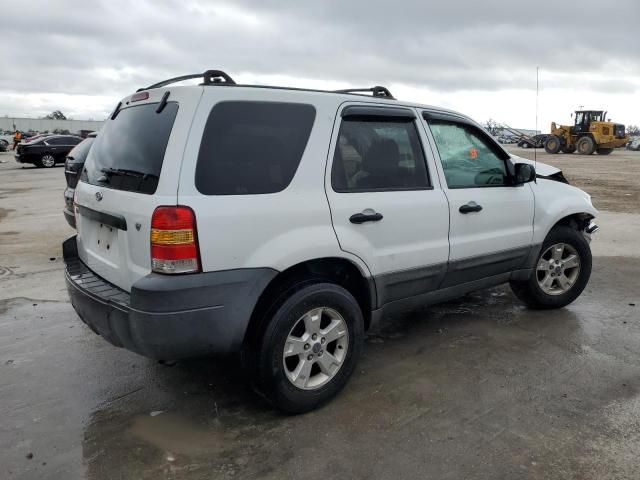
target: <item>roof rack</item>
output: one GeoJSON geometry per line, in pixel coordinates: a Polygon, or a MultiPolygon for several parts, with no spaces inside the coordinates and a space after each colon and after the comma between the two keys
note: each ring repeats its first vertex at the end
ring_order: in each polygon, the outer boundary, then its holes
{"type": "Polygon", "coordinates": [[[203,85],[220,84],[231,85],[235,85],[236,83],[228,74],[221,70],[208,70],[203,73],[185,75],[168,79],[150,86],[138,89],[137,92],[152,89],[164,87],[171,84],[187,80],[199,78],[203,78],[203,85]]]}
{"type": "MultiPolygon", "coordinates": [[[[185,75],[168,79],[150,86],[138,89],[137,92],[164,87],[171,84],[192,79],[203,78],[203,83],[200,85],[237,85],[234,80],[225,72],[221,70],[208,70],[203,73],[185,75]]],[[[310,91],[314,91],[332,93],[339,93],[354,94],[371,93],[373,97],[385,98],[395,100],[392,94],[386,87],[380,86],[376,86],[368,88],[358,88],[329,91],[323,90],[315,90],[291,87],[281,87],[262,85],[238,85],[241,86],[261,88],[271,88],[291,90],[310,91]]]]}
{"type": "Polygon", "coordinates": [[[376,86],[369,88],[361,88],[347,89],[335,90],[334,93],[352,93],[371,92],[374,97],[380,97],[384,98],[395,99],[391,93],[386,87],[380,86],[376,86]]]}

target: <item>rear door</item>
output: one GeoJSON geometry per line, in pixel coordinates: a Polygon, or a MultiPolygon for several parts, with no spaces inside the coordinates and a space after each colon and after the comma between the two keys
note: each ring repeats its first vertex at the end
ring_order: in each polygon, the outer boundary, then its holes
{"type": "Polygon", "coordinates": [[[334,130],[326,187],[334,227],[341,249],[362,258],[375,277],[379,305],[436,289],[443,278],[449,253],[448,237],[449,215],[447,200],[437,180],[431,156],[426,156],[414,109],[409,108],[348,104],[341,107],[334,130]]]}
{"type": "Polygon", "coordinates": [[[46,152],[54,156],[57,162],[61,156],[61,152],[63,152],[64,148],[63,146],[65,142],[63,137],[52,137],[45,140],[44,144],[46,144],[46,152]]]}
{"type": "Polygon", "coordinates": [[[83,140],[77,137],[67,136],[62,136],[53,139],[49,142],[52,146],[52,150],[54,151],[54,156],[58,162],[64,161],[69,151],[73,149],[76,145],[83,140]]]}
{"type": "Polygon", "coordinates": [[[86,265],[103,278],[128,292],[134,282],[151,271],[150,248],[150,225],[153,212],[158,205],[176,205],[178,180],[183,152],[193,116],[203,89],[192,87],[174,87],[176,88],[149,90],[148,98],[137,101],[130,96],[121,102],[119,111],[109,117],[89,152],[76,191],[76,212],[79,256],[86,265]],[[168,102],[161,108],[161,100],[168,91],[168,102]]]}

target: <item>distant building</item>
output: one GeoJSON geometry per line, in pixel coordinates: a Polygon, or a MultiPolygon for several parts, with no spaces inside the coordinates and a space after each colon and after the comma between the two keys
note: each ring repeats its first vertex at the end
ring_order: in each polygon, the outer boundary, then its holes
{"type": "Polygon", "coordinates": [[[31,131],[43,132],[47,131],[52,132],[55,130],[67,130],[71,133],[76,133],[84,130],[99,131],[105,121],[85,120],[65,120],[45,119],[10,117],[0,117],[0,131],[8,131],[13,132],[15,129],[26,132],[31,131]]]}

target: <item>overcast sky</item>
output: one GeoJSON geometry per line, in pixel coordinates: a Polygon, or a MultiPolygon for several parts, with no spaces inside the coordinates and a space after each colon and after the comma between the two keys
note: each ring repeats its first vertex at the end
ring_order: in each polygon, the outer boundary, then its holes
{"type": "Polygon", "coordinates": [[[568,122],[570,113],[580,106],[607,109],[613,121],[640,125],[640,0],[562,2],[462,1],[288,0],[193,1],[187,0],[143,1],[31,0],[27,2],[2,2],[2,49],[0,68],[0,116],[42,116],[58,108],[74,119],[103,119],[120,98],[161,79],[215,68],[225,70],[240,83],[262,83],[314,88],[384,85],[389,87],[397,98],[453,108],[482,122],[489,118],[521,128],[534,128],[536,107],[536,66],[540,66],[539,127],[546,132],[550,121],[568,122]]]}

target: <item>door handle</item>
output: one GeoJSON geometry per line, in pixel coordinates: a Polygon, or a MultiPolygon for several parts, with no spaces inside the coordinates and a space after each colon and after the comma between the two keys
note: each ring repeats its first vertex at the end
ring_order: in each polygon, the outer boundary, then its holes
{"type": "Polygon", "coordinates": [[[357,224],[361,224],[367,222],[375,222],[379,221],[383,219],[383,215],[379,213],[367,213],[369,214],[361,213],[357,213],[352,215],[351,215],[349,219],[351,223],[357,224]]]}
{"type": "Polygon", "coordinates": [[[473,201],[471,201],[464,205],[460,206],[459,211],[460,213],[465,214],[473,212],[480,212],[483,208],[482,206],[477,204],[473,201]]]}

